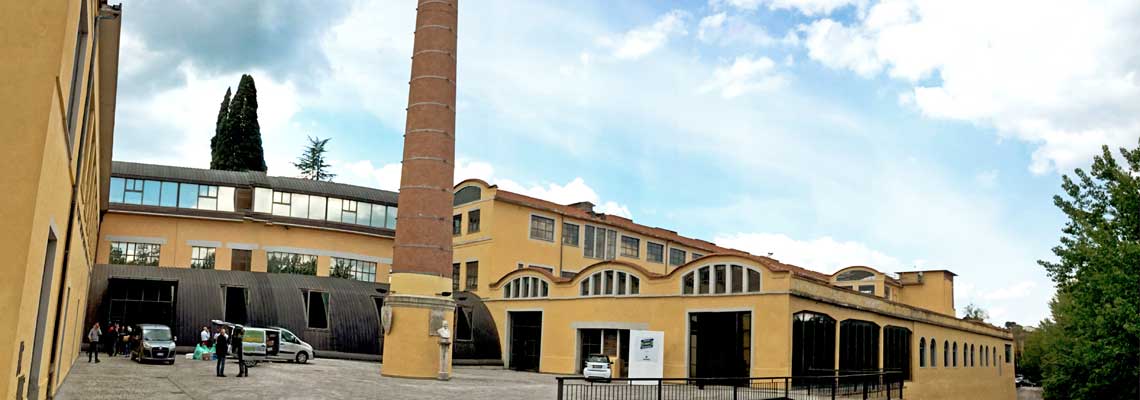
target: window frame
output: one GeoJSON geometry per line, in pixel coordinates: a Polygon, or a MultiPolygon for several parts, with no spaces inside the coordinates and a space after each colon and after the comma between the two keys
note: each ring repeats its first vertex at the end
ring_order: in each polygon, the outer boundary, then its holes
{"type": "Polygon", "coordinates": [[[108,263],[115,264],[126,265],[159,266],[161,258],[161,251],[162,245],[157,243],[112,241],[110,244],[109,253],[110,258],[108,263]],[[154,252],[141,255],[139,253],[140,246],[148,250],[153,248],[154,252]],[[120,249],[121,262],[116,262],[115,255],[115,251],[117,247],[120,249]],[[147,261],[141,262],[136,261],[140,258],[144,258],[147,261]]]}
{"type": "Polygon", "coordinates": [[[528,226],[528,237],[533,240],[553,243],[555,239],[554,227],[556,223],[556,219],[548,216],[532,213],[530,216],[528,226]],[[538,236],[536,236],[536,233],[542,233],[545,237],[546,231],[536,225],[536,222],[544,222],[549,220],[549,238],[538,236]]]}
{"type": "Polygon", "coordinates": [[[686,259],[688,253],[686,250],[674,247],[668,248],[668,261],[670,266],[678,266],[683,265],[687,262],[686,259]],[[675,256],[679,254],[679,258],[675,256]],[[679,260],[681,261],[674,261],[679,260]]]}
{"type": "Polygon", "coordinates": [[[563,230],[562,243],[567,246],[578,247],[580,246],[580,225],[573,223],[563,222],[563,230]],[[573,235],[568,234],[569,232],[573,232],[573,235]]]}
{"type": "Polygon", "coordinates": [[[640,247],[641,239],[636,237],[625,235],[620,235],[619,242],[620,240],[620,247],[619,252],[622,257],[640,259],[640,247]],[[628,241],[631,241],[632,247],[627,247],[628,241]]]}
{"type": "Polygon", "coordinates": [[[684,296],[706,296],[745,295],[761,293],[763,289],[763,273],[760,268],[744,264],[727,262],[705,264],[692,268],[681,276],[681,283],[680,294],[684,296]],[[737,289],[735,275],[736,267],[739,267],[741,280],[738,292],[737,289]],[[724,291],[718,291],[719,282],[723,282],[724,291]],[[707,281],[703,278],[708,277],[707,281]]]}
{"type": "Polygon", "coordinates": [[[476,233],[480,231],[481,213],[479,209],[468,210],[467,215],[468,219],[467,226],[467,234],[476,233]]]}
{"type": "Polygon", "coordinates": [[[216,269],[216,247],[202,246],[191,246],[191,258],[190,265],[191,269],[216,269]],[[199,254],[201,253],[209,253],[207,254],[199,254]],[[209,264],[207,265],[201,265],[203,264],[209,264]]]}
{"type": "Polygon", "coordinates": [[[322,290],[302,288],[304,300],[305,329],[310,330],[326,331],[330,330],[332,325],[331,316],[331,293],[327,291],[322,290]],[[320,294],[323,302],[325,328],[312,327],[311,308],[310,302],[314,293],[320,294]]]}

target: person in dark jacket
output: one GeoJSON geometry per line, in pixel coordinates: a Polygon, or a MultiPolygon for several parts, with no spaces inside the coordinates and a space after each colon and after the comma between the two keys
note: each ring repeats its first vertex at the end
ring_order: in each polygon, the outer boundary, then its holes
{"type": "Polygon", "coordinates": [[[217,359],[216,370],[216,376],[221,377],[225,377],[224,370],[225,361],[228,353],[230,340],[223,327],[218,329],[218,333],[215,338],[215,354],[217,359]]]}
{"type": "Polygon", "coordinates": [[[117,339],[118,323],[111,323],[108,328],[104,335],[105,337],[101,339],[105,345],[108,356],[116,356],[117,354],[115,343],[117,339]]]}
{"type": "Polygon", "coordinates": [[[232,344],[232,352],[237,360],[239,367],[239,373],[236,377],[248,377],[248,368],[244,362],[243,349],[244,328],[239,326],[234,327],[233,335],[230,340],[232,344]]]}

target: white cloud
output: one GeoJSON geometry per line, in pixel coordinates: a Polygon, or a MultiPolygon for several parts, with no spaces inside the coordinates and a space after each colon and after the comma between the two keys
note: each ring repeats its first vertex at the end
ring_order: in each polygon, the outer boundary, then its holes
{"type": "Polygon", "coordinates": [[[787,82],[787,78],[775,72],[776,63],[768,57],[758,57],[740,56],[735,59],[731,65],[717,67],[711,80],[707,82],[700,88],[700,92],[718,91],[725,98],[732,98],[748,93],[770,91],[784,86],[787,82]]]}
{"type": "Polygon", "coordinates": [[[332,171],[337,174],[335,181],[345,183],[391,191],[398,191],[401,177],[401,163],[388,163],[377,167],[369,160],[360,160],[352,162],[334,160],[330,162],[332,171]]]}
{"type": "Polygon", "coordinates": [[[824,15],[829,14],[838,9],[851,5],[862,7],[865,3],[865,0],[710,0],[710,5],[715,9],[721,9],[726,6],[730,6],[740,10],[753,11],[757,10],[762,5],[767,3],[769,9],[776,10],[793,10],[807,16],[824,15]]]}
{"type": "Polygon", "coordinates": [[[996,187],[997,181],[999,177],[999,172],[995,169],[978,172],[975,176],[975,180],[978,184],[980,186],[987,189],[996,187]]]}
{"type": "Polygon", "coordinates": [[[1045,7],[1029,0],[996,3],[982,0],[951,2],[936,0],[885,0],[876,4],[849,26],[826,18],[801,27],[808,37],[805,44],[810,57],[830,67],[851,70],[863,76],[872,76],[886,70],[888,76],[911,85],[913,103],[926,117],[970,122],[994,128],[1001,137],[1014,138],[1037,146],[1028,169],[1037,174],[1086,165],[1103,143],[1113,147],[1133,144],[1140,133],[1140,50],[1135,44],[1140,38],[1140,3],[1132,1],[1111,1],[1097,4],[1081,2],[1045,7]]]}
{"type": "Polygon", "coordinates": [[[738,16],[731,16],[724,12],[721,12],[703,17],[699,23],[697,38],[706,43],[713,43],[724,46],[737,44],[767,46],[778,42],[761,26],[751,23],[748,19],[738,16]]]}
{"type": "Polygon", "coordinates": [[[687,12],[680,10],[673,10],[661,16],[651,25],[634,28],[618,37],[604,37],[600,39],[601,44],[612,49],[614,56],[620,59],[638,59],[664,46],[670,37],[688,34],[685,28],[685,20],[688,16],[687,12]]]}
{"type": "Polygon", "coordinates": [[[988,300],[1008,300],[1026,297],[1030,294],[1033,288],[1037,286],[1037,283],[1033,281],[1021,281],[1009,286],[1001,288],[991,292],[980,294],[981,298],[988,300]]]}
{"type": "Polygon", "coordinates": [[[831,273],[846,267],[856,265],[868,266],[889,273],[902,269],[905,265],[894,257],[870,248],[865,244],[853,241],[838,241],[828,236],[807,240],[798,240],[783,234],[765,233],[734,233],[718,235],[712,240],[721,246],[743,250],[758,255],[766,255],[771,252],[773,257],[783,262],[826,273],[831,273]]]}

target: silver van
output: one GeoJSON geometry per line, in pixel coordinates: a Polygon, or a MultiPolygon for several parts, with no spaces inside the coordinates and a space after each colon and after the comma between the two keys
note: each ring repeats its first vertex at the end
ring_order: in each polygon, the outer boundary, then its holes
{"type": "Polygon", "coordinates": [[[139,362],[148,361],[161,361],[172,365],[175,361],[175,340],[168,326],[155,324],[141,324],[134,326],[134,334],[130,339],[132,343],[131,359],[139,362]]]}
{"type": "Polygon", "coordinates": [[[275,357],[270,358],[276,360],[291,361],[303,364],[316,357],[315,352],[312,346],[304,341],[287,329],[279,327],[270,328],[280,331],[281,337],[279,354],[275,357]]]}

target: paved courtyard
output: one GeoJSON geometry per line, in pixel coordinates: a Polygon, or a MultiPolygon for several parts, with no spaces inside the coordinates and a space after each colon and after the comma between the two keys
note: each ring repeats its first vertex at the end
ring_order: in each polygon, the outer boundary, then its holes
{"type": "Polygon", "coordinates": [[[455,367],[452,381],[444,382],[386,378],[379,375],[381,364],[373,362],[321,359],[302,365],[287,363],[262,364],[250,370],[250,378],[236,378],[237,366],[231,363],[226,368],[227,378],[214,377],[215,362],[179,359],[174,365],[150,364],[141,365],[124,358],[103,357],[100,364],[87,363],[83,354],[59,391],[58,399],[361,399],[430,399],[461,398],[467,400],[498,400],[555,398],[556,382],[553,375],[511,371],[495,367],[455,367]]]}

